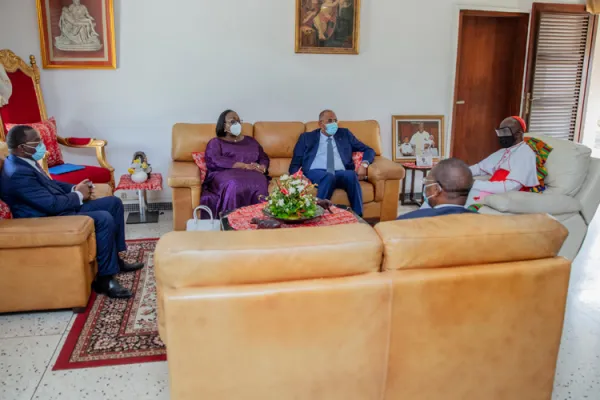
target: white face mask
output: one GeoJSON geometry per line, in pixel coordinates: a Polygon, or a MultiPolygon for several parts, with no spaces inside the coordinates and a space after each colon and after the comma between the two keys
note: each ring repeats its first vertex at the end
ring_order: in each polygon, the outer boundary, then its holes
{"type": "Polygon", "coordinates": [[[242,128],[241,124],[236,122],[237,123],[232,124],[230,128],[230,133],[235,136],[239,136],[242,132],[242,128]]]}

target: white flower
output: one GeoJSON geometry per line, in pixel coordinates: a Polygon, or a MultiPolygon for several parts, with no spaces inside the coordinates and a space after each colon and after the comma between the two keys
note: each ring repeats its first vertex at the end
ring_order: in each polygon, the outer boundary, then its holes
{"type": "Polygon", "coordinates": [[[290,179],[290,176],[286,174],[280,177],[280,181],[286,181],[290,179]]]}
{"type": "Polygon", "coordinates": [[[297,190],[295,187],[291,187],[289,190],[290,195],[292,195],[296,194],[297,190]]]}
{"type": "Polygon", "coordinates": [[[280,199],[277,204],[279,206],[284,206],[284,200],[282,199],[280,199]]]}
{"type": "Polygon", "coordinates": [[[308,206],[310,206],[311,202],[309,199],[306,199],[305,205],[306,204],[308,206]]]}

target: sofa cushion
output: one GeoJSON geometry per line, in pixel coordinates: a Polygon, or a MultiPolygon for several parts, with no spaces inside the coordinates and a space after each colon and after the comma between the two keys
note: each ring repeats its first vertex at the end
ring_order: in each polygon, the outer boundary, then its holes
{"type": "Polygon", "coordinates": [[[79,245],[87,241],[90,236],[94,234],[94,221],[90,218],[86,216],[62,216],[60,217],[34,218],[18,219],[0,221],[0,248],[7,249],[49,247],[55,247],[79,245]]]}
{"type": "Polygon", "coordinates": [[[47,149],[47,158],[48,166],[51,167],[64,164],[63,157],[57,139],[57,130],[56,121],[53,117],[45,121],[22,124],[6,124],[7,131],[17,125],[27,125],[38,131],[47,149]]]}
{"type": "MultiPolygon", "coordinates": [[[[366,121],[342,121],[339,123],[339,127],[349,129],[354,135],[358,139],[366,145],[370,147],[375,151],[377,156],[382,155],[382,148],[380,134],[380,127],[378,122],[373,120],[368,120],[366,121]]],[[[306,132],[313,131],[319,127],[318,121],[316,121],[306,123],[306,132]]]]}
{"type": "Polygon", "coordinates": [[[534,214],[507,216],[501,216],[470,214],[462,214],[428,218],[386,222],[378,224],[374,227],[384,243],[384,258],[383,269],[388,270],[437,268],[523,261],[555,257],[558,253],[569,231],[559,222],[544,214],[534,214]]]}
{"type": "MultiPolygon", "coordinates": [[[[216,124],[200,124],[178,123],[173,126],[172,135],[172,152],[171,156],[173,161],[184,161],[193,162],[192,152],[205,152],[207,143],[216,136],[216,124]]],[[[253,136],[253,125],[248,123],[242,123],[242,133],[247,136],[253,136]]]]}
{"type": "Polygon", "coordinates": [[[523,214],[546,213],[556,215],[577,212],[581,211],[582,207],[581,202],[573,197],[561,194],[522,192],[510,192],[506,193],[487,196],[483,199],[484,204],[499,211],[517,214],[523,214]]]}
{"type": "Polygon", "coordinates": [[[293,155],[293,151],[299,137],[305,130],[305,125],[301,122],[256,122],[254,125],[254,137],[260,144],[266,153],[271,159],[280,158],[291,158],[293,155]]]}
{"type": "Polygon", "coordinates": [[[532,137],[539,139],[543,141],[553,148],[549,156],[545,165],[548,171],[548,175],[545,181],[547,188],[546,194],[562,194],[572,196],[576,195],[581,188],[587,176],[591,155],[591,151],[588,147],[565,140],[558,139],[542,135],[532,135],[532,137]]]}
{"type": "Polygon", "coordinates": [[[294,229],[225,232],[171,232],[161,238],[155,251],[156,278],[160,286],[173,288],[237,285],[349,276],[379,271],[382,255],[381,251],[382,247],[381,242],[371,227],[366,224],[357,223],[348,225],[294,229]]]}

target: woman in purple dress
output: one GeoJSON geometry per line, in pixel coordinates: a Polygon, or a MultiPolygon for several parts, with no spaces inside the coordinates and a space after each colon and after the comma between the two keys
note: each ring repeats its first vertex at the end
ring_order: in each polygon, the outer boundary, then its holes
{"type": "Polygon", "coordinates": [[[217,219],[220,213],[259,203],[262,197],[268,195],[268,175],[269,159],[261,146],[254,138],[242,135],[242,122],[237,113],[231,110],[226,110],[219,117],[216,128],[216,138],[211,139],[207,145],[205,156],[208,173],[203,185],[203,189],[200,203],[210,208],[217,219]]]}

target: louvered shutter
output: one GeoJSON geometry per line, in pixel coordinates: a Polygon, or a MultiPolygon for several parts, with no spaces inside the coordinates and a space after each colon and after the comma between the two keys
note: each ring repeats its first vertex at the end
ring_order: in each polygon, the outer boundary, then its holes
{"type": "Polygon", "coordinates": [[[588,14],[573,14],[549,12],[542,12],[540,16],[537,36],[532,89],[528,99],[530,105],[529,114],[529,132],[535,134],[541,134],[569,140],[574,140],[580,130],[584,96],[588,66],[588,53],[591,45],[592,33],[592,17],[588,14]]]}

